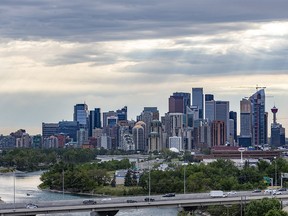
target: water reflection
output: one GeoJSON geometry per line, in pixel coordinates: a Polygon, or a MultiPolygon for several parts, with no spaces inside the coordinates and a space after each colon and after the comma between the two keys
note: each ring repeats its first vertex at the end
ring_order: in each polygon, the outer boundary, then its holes
{"type": "MultiPolygon", "coordinates": [[[[40,178],[41,172],[27,173],[29,174],[19,175],[15,176],[15,203],[24,203],[44,201],[67,200],[83,199],[84,196],[75,195],[58,193],[52,193],[47,191],[43,191],[38,189],[38,185],[41,183],[40,178]]],[[[144,209],[132,209],[122,210],[117,213],[116,216],[130,216],[134,215],[143,216],[155,216],[153,215],[162,216],[177,216],[177,208],[146,208],[144,209]]],[[[0,175],[0,196],[3,201],[7,203],[14,203],[14,174],[4,175],[0,175]]],[[[84,216],[90,216],[89,212],[74,213],[52,214],[44,214],[47,216],[84,216]]]]}

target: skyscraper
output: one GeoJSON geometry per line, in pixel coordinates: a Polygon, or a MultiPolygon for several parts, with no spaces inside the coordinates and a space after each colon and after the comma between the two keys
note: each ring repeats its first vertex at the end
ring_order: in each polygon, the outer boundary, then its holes
{"type": "Polygon", "coordinates": [[[198,106],[199,112],[199,118],[202,119],[203,119],[204,115],[203,117],[203,88],[192,88],[192,106],[198,106]]]}
{"type": "Polygon", "coordinates": [[[144,112],[151,112],[152,114],[152,119],[155,120],[159,120],[159,109],[158,111],[157,107],[144,107],[143,113],[144,112]]]}
{"type": "Polygon", "coordinates": [[[179,96],[183,97],[183,113],[186,114],[186,110],[188,106],[189,108],[191,105],[191,97],[190,93],[180,92],[177,92],[173,93],[173,96],[179,96]]]}
{"type": "Polygon", "coordinates": [[[209,120],[207,121],[210,122],[211,122],[215,120],[216,118],[216,102],[213,100],[208,100],[210,101],[205,101],[205,119],[209,120]]]}
{"type": "Polygon", "coordinates": [[[184,100],[183,96],[175,96],[173,95],[169,97],[169,113],[184,113],[184,100]]]}
{"type": "Polygon", "coordinates": [[[118,119],[118,121],[127,121],[127,106],[124,106],[122,109],[116,110],[117,115],[118,119]]]}
{"type": "Polygon", "coordinates": [[[230,134],[229,127],[229,101],[216,101],[216,111],[215,120],[219,121],[223,121],[223,122],[225,126],[226,141],[230,140],[229,139],[230,134]]]}
{"type": "Polygon", "coordinates": [[[79,127],[81,128],[88,129],[88,116],[89,114],[88,107],[85,103],[83,104],[77,104],[74,106],[74,110],[73,121],[77,121],[79,123],[79,127]]]}
{"type": "Polygon", "coordinates": [[[234,127],[232,128],[235,130],[231,131],[230,132],[230,133],[233,137],[234,140],[237,141],[237,112],[231,111],[229,113],[229,119],[233,119],[234,122],[233,123],[234,127]]]}
{"type": "Polygon", "coordinates": [[[101,128],[101,113],[100,108],[95,108],[95,109],[90,111],[89,118],[89,137],[92,137],[93,129],[97,128],[101,128]]]}
{"type": "Polygon", "coordinates": [[[252,95],[249,99],[251,103],[252,113],[252,145],[254,146],[267,144],[267,123],[265,111],[265,93],[264,89],[259,89],[256,93],[252,95]]]}

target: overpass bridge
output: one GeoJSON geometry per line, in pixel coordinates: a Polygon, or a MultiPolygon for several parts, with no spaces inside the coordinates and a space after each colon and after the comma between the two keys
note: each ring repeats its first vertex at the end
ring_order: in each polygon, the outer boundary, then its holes
{"type": "MultiPolygon", "coordinates": [[[[6,216],[10,215],[17,216],[21,216],[25,215],[34,216],[38,214],[50,214],[61,213],[84,212],[90,212],[90,216],[112,216],[116,214],[119,210],[124,209],[152,208],[167,207],[173,207],[186,210],[191,210],[191,208],[207,206],[212,205],[230,205],[235,204],[244,205],[250,202],[250,201],[264,198],[266,197],[271,198],[274,196],[261,195],[254,196],[239,196],[220,198],[188,198],[184,198],[180,196],[176,198],[163,200],[156,200],[152,202],[144,202],[144,201],[132,203],[123,202],[99,203],[92,205],[87,205],[70,203],[70,205],[68,200],[67,204],[62,206],[49,206],[48,201],[47,204],[35,209],[17,208],[9,208],[0,210],[0,216],[6,216]]],[[[282,202],[288,200],[288,194],[283,195],[277,195],[277,198],[282,202]]]]}

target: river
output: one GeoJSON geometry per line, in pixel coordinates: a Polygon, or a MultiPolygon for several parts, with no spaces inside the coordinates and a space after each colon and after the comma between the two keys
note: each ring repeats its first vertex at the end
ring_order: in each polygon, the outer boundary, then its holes
{"type": "MultiPolygon", "coordinates": [[[[18,175],[14,178],[14,174],[8,175],[0,175],[0,196],[3,201],[7,203],[14,203],[14,195],[15,197],[15,203],[25,203],[43,201],[67,200],[76,199],[84,199],[84,196],[73,195],[69,194],[55,193],[39,190],[37,187],[41,182],[40,178],[41,172],[35,172],[22,175],[18,175]]],[[[155,216],[153,215],[162,216],[177,216],[178,212],[176,208],[147,208],[143,209],[134,209],[120,210],[115,216],[130,216],[134,215],[143,216],[155,216]]],[[[89,212],[85,213],[74,213],[56,214],[52,215],[65,216],[90,216],[89,212]]],[[[44,214],[47,216],[53,214],[44,214]]]]}

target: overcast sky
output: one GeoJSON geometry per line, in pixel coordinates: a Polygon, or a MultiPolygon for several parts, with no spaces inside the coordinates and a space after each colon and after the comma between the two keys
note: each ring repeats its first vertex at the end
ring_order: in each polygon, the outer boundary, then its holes
{"type": "Polygon", "coordinates": [[[240,109],[239,105],[242,98],[253,94],[256,90],[256,85],[266,88],[266,109],[269,113],[269,124],[272,118],[271,109],[274,105],[279,108],[278,121],[288,128],[288,0],[282,0],[134,0],[0,0],[0,72],[1,76],[0,89],[0,133],[5,135],[24,127],[29,134],[41,133],[41,122],[54,122],[73,119],[73,108],[75,104],[86,102],[90,110],[100,106],[102,112],[119,109],[128,105],[128,118],[133,119],[142,112],[144,106],[157,106],[161,115],[168,111],[168,97],[175,92],[191,92],[192,87],[204,87],[204,93],[214,94],[216,100],[230,100],[230,109],[239,113],[240,109]]]}

